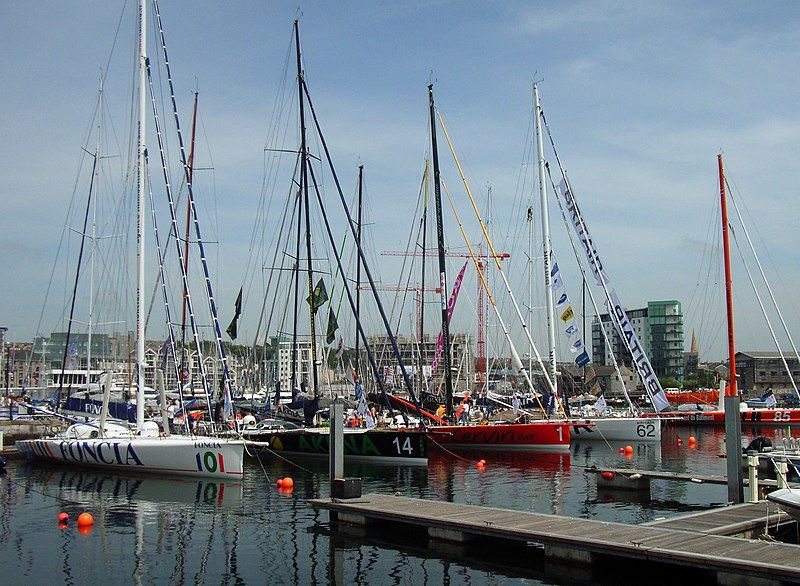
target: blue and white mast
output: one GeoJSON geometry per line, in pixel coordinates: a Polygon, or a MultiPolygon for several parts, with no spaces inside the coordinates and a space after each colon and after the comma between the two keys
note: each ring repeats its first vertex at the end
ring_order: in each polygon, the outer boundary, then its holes
{"type": "Polygon", "coordinates": [[[144,234],[145,212],[145,112],[146,105],[145,82],[147,57],[146,52],[146,11],[145,0],[139,0],[139,77],[138,100],[137,143],[137,287],[136,370],[135,368],[137,389],[136,400],[136,428],[141,434],[144,422],[144,373],[145,351],[145,301],[144,297],[145,287],[145,238],[144,234]]]}

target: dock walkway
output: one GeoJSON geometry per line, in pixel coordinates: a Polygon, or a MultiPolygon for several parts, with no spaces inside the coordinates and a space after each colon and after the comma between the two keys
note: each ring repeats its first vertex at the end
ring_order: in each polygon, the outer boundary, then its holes
{"type": "Polygon", "coordinates": [[[708,531],[701,533],[655,525],[634,525],[453,503],[374,494],[369,494],[355,500],[318,499],[309,501],[311,507],[330,511],[331,521],[366,526],[384,522],[425,527],[432,538],[452,542],[464,542],[483,539],[502,539],[543,544],[546,558],[574,563],[592,564],[598,557],[611,556],[658,562],[715,572],[719,584],[741,583],[744,578],[749,583],[773,584],[777,582],[800,583],[800,546],[774,542],[750,540],[721,536],[708,531]]]}
{"type": "Polygon", "coordinates": [[[650,522],[645,525],[683,531],[713,535],[732,536],[741,536],[745,535],[754,537],[764,532],[765,528],[782,526],[794,522],[789,515],[766,501],[755,503],[748,503],[717,508],[666,519],[662,519],[650,522]]]}

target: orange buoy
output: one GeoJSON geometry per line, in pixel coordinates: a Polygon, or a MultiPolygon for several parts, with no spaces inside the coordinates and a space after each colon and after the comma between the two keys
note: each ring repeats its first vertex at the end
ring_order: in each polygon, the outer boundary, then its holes
{"type": "Polygon", "coordinates": [[[694,446],[696,443],[696,439],[693,435],[688,438],[688,442],[690,446],[694,446]]]}
{"type": "Polygon", "coordinates": [[[62,512],[58,514],[57,518],[60,523],[64,523],[68,522],[69,518],[69,514],[65,512],[62,512]]]}
{"type": "Polygon", "coordinates": [[[626,445],[624,448],[624,452],[627,454],[632,454],[633,452],[634,451],[632,446],[630,445],[626,445]]]}
{"type": "Polygon", "coordinates": [[[278,480],[277,478],[276,484],[278,488],[282,488],[284,484],[284,480],[283,478],[279,478],[278,480]]]}
{"type": "Polygon", "coordinates": [[[614,478],[614,472],[610,471],[603,471],[601,474],[602,477],[607,480],[610,480],[614,478]]]}
{"type": "Polygon", "coordinates": [[[481,461],[480,461],[476,463],[476,467],[479,471],[483,471],[485,468],[485,463],[484,463],[481,461]]]}
{"type": "Polygon", "coordinates": [[[291,477],[285,477],[283,480],[283,487],[286,489],[292,489],[294,485],[293,480],[291,477]]]}
{"type": "Polygon", "coordinates": [[[78,526],[81,527],[92,526],[94,523],[93,516],[87,512],[83,512],[78,516],[77,521],[78,526]]]}
{"type": "Polygon", "coordinates": [[[486,464],[486,460],[484,459],[482,459],[478,461],[478,465],[479,464],[485,465],[486,464]]]}

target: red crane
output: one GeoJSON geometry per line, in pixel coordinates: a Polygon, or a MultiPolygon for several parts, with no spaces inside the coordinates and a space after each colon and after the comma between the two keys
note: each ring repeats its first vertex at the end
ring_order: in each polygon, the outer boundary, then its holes
{"type": "MultiPolygon", "coordinates": [[[[479,388],[483,385],[487,370],[484,323],[485,323],[485,293],[480,276],[477,281],[478,293],[477,301],[478,312],[477,358],[476,362],[477,384],[479,388]]],[[[511,254],[505,252],[496,254],[483,254],[482,245],[478,246],[478,254],[473,256],[477,261],[477,269],[482,273],[487,267],[484,261],[491,259],[508,260],[511,254]]],[[[379,253],[383,256],[438,256],[438,252],[434,250],[426,250],[424,253],[420,251],[411,252],[397,251],[386,251],[379,253]]],[[[466,253],[447,252],[444,256],[451,257],[472,259],[473,255],[466,253]]],[[[441,288],[437,288],[435,292],[441,292],[441,288]]],[[[420,340],[422,334],[420,331],[420,340]]]]}

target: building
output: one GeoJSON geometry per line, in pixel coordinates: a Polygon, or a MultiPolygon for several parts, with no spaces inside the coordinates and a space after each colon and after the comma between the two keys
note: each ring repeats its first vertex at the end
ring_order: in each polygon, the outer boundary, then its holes
{"type": "MultiPolygon", "coordinates": [[[[67,332],[52,332],[49,338],[38,336],[34,339],[33,350],[38,356],[44,356],[44,361],[48,367],[61,367],[66,349],[67,367],[86,367],[89,345],[89,337],[87,333],[70,332],[69,337],[69,348],[67,348],[67,332]]],[[[92,367],[97,367],[103,362],[107,361],[113,356],[112,351],[111,337],[104,333],[93,333],[91,340],[91,355],[92,367]]]]}
{"type": "MultiPolygon", "coordinates": [[[[650,301],[645,308],[625,310],[632,327],[651,362],[657,376],[673,378],[682,381],[684,377],[684,347],[683,316],[680,302],[673,300],[666,301],[650,301]]],[[[593,362],[602,365],[613,365],[612,352],[618,363],[632,368],[632,359],[616,330],[609,314],[603,314],[592,323],[592,346],[593,362]],[[604,329],[611,344],[607,344],[600,327],[604,329]]]]}
{"type": "MultiPolygon", "coordinates": [[[[794,392],[791,380],[780,353],[776,352],[737,352],[735,356],[736,368],[738,379],[738,387],[749,396],[758,396],[769,388],[772,388],[774,392],[794,392]]],[[[800,378],[800,365],[796,357],[791,353],[784,352],[783,355],[796,382],[800,378]]]]}
{"type": "MultiPolygon", "coordinates": [[[[416,389],[420,388],[422,380],[416,375],[421,360],[424,375],[429,379],[429,388],[435,391],[444,385],[443,359],[441,360],[435,372],[430,373],[436,350],[437,339],[427,334],[421,344],[415,339],[400,336],[396,338],[398,349],[405,368],[416,389]]],[[[451,333],[451,363],[454,392],[461,393],[472,389],[474,378],[474,361],[467,333],[451,333]]],[[[387,336],[373,336],[368,339],[377,363],[383,374],[385,384],[390,388],[404,388],[404,383],[400,369],[387,336]]],[[[366,351],[362,349],[360,359],[362,374],[370,368],[366,351]]]]}

